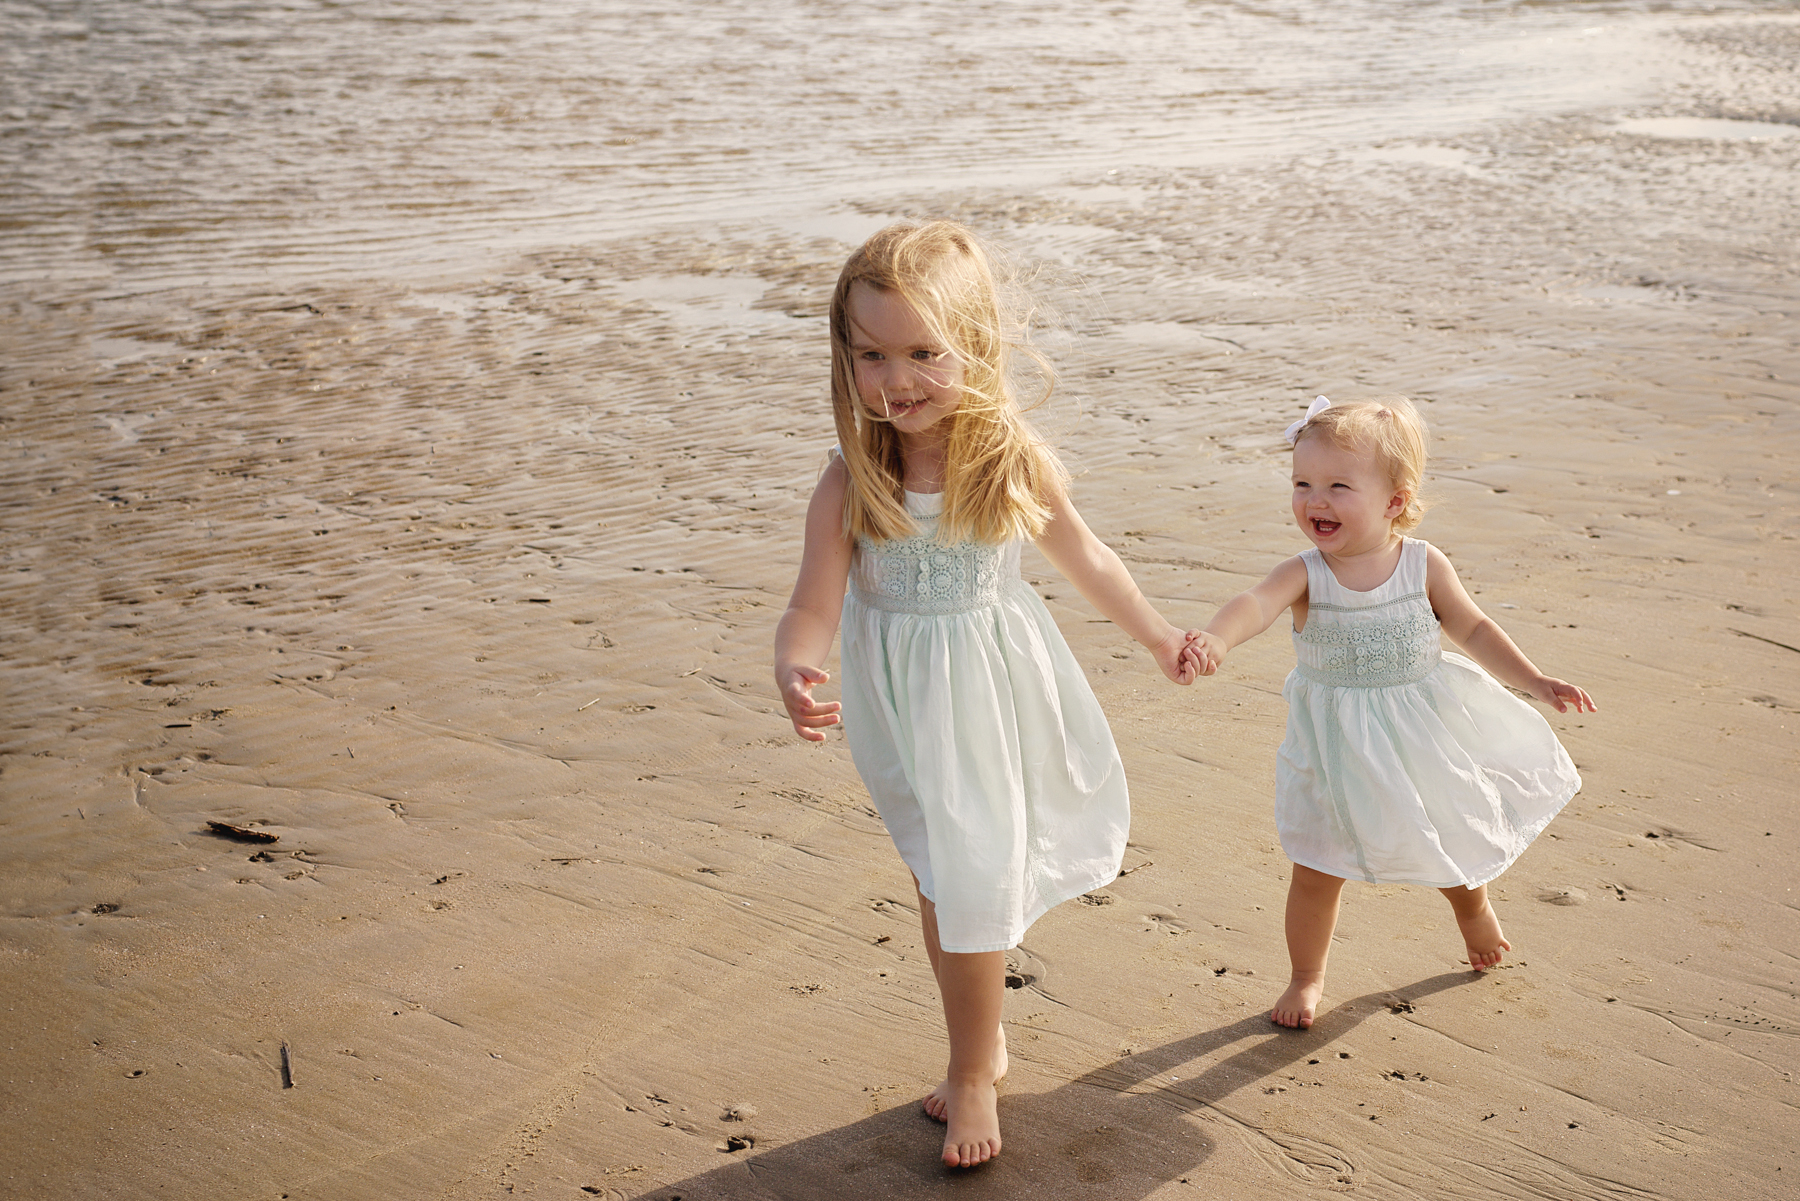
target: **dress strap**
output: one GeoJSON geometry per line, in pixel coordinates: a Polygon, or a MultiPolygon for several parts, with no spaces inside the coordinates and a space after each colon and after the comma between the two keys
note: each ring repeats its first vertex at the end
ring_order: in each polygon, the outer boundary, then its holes
{"type": "Polygon", "coordinates": [[[1318,548],[1310,547],[1300,553],[1307,572],[1308,592],[1308,603],[1329,602],[1338,586],[1336,581],[1318,548]]]}
{"type": "Polygon", "coordinates": [[[1402,557],[1396,572],[1401,593],[1409,595],[1426,593],[1427,552],[1428,544],[1419,538],[1403,537],[1402,557]]]}

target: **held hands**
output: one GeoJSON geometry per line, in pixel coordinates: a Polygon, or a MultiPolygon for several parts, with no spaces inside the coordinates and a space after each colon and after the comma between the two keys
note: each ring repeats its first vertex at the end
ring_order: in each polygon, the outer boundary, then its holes
{"type": "Polygon", "coordinates": [[[1213,675],[1222,663],[1230,647],[1217,634],[1202,630],[1188,632],[1188,641],[1181,651],[1183,661],[1191,664],[1194,675],[1213,675]]]}
{"type": "Polygon", "coordinates": [[[1182,631],[1172,627],[1162,641],[1149,648],[1166,677],[1175,683],[1183,685],[1191,684],[1199,673],[1196,663],[1189,652],[1192,642],[1198,635],[1198,631],[1182,631]]]}
{"type": "Polygon", "coordinates": [[[796,732],[807,741],[822,742],[826,739],[824,728],[839,724],[839,702],[816,702],[811,695],[815,686],[829,680],[829,674],[821,669],[801,665],[784,668],[778,678],[782,700],[796,732]]]}
{"type": "Polygon", "coordinates": [[[1597,707],[1587,693],[1579,687],[1557,678],[1539,675],[1528,690],[1536,699],[1560,712],[1566,712],[1572,706],[1575,712],[1597,712],[1597,707]]]}

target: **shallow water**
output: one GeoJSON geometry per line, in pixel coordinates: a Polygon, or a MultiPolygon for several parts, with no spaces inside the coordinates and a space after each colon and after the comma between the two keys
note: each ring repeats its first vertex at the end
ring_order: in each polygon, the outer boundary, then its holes
{"type": "Polygon", "coordinates": [[[667,224],[751,217],[853,240],[871,225],[852,210],[956,189],[1090,183],[1139,166],[1167,168],[1443,134],[1491,117],[1630,101],[1653,26],[1694,13],[1790,8],[1767,3],[1482,3],[1478,0],[1225,3],[1140,0],[1103,9],[1078,1],[883,4],[820,0],[771,4],[388,0],[350,5],[321,0],[184,0],[123,5],[102,0],[6,0],[0,10],[0,280],[97,279],[132,289],[341,271],[390,275],[667,224]]]}

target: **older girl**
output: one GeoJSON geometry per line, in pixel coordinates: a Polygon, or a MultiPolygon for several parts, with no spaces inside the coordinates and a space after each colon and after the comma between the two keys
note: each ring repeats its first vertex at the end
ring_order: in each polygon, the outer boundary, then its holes
{"type": "Polygon", "coordinates": [[[1091,533],[1073,507],[1058,459],[1025,423],[1009,382],[1010,347],[987,255],[967,228],[942,221],[884,228],[848,259],[831,301],[832,399],[839,449],[821,476],[809,507],[799,578],[776,635],[776,680],[796,732],[815,742],[842,719],[855,763],[917,887],[925,942],[943,1001],[950,1046],[948,1077],[925,1101],[926,1112],[948,1123],[942,1161],[957,1168],[982,1164],[1001,1149],[994,1083],[1005,1073],[1004,954],[1049,907],[1114,880],[1125,845],[1129,814],[1125,777],[1111,734],[1087,681],[1039,596],[1020,578],[1020,544],[1028,537],[1095,607],[1151,651],[1164,673],[1181,684],[1193,678],[1181,655],[1188,636],[1157,615],[1114,554],[1091,533]],[[842,705],[813,698],[841,615],[842,705]]]}

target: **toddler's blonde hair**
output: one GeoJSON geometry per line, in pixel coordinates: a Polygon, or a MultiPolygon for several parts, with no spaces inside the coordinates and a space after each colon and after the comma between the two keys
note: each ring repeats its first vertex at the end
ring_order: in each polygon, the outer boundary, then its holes
{"type": "MultiPolygon", "coordinates": [[[[1012,356],[1020,350],[1037,357],[1007,328],[988,255],[973,232],[955,221],[899,222],[877,232],[850,256],[841,272],[829,307],[832,351],[831,398],[839,446],[849,474],[844,519],[848,532],[880,541],[912,535],[916,527],[904,509],[901,438],[891,423],[868,412],[858,398],[846,303],[851,287],[858,282],[899,295],[918,315],[962,370],[960,404],[949,417],[943,509],[936,536],[945,541],[968,539],[992,543],[1041,535],[1051,516],[1050,502],[1067,481],[1061,463],[1023,419],[1009,378],[1012,356]]],[[[1047,365],[1037,360],[1047,395],[1052,379],[1047,365]]]]}
{"type": "Polygon", "coordinates": [[[1402,533],[1419,526],[1427,505],[1422,499],[1423,477],[1427,459],[1428,430],[1416,407],[1405,396],[1393,395],[1332,405],[1308,419],[1295,436],[1295,445],[1309,437],[1319,437],[1344,450],[1371,456],[1395,489],[1408,495],[1406,508],[1393,520],[1393,527],[1402,533]]]}

